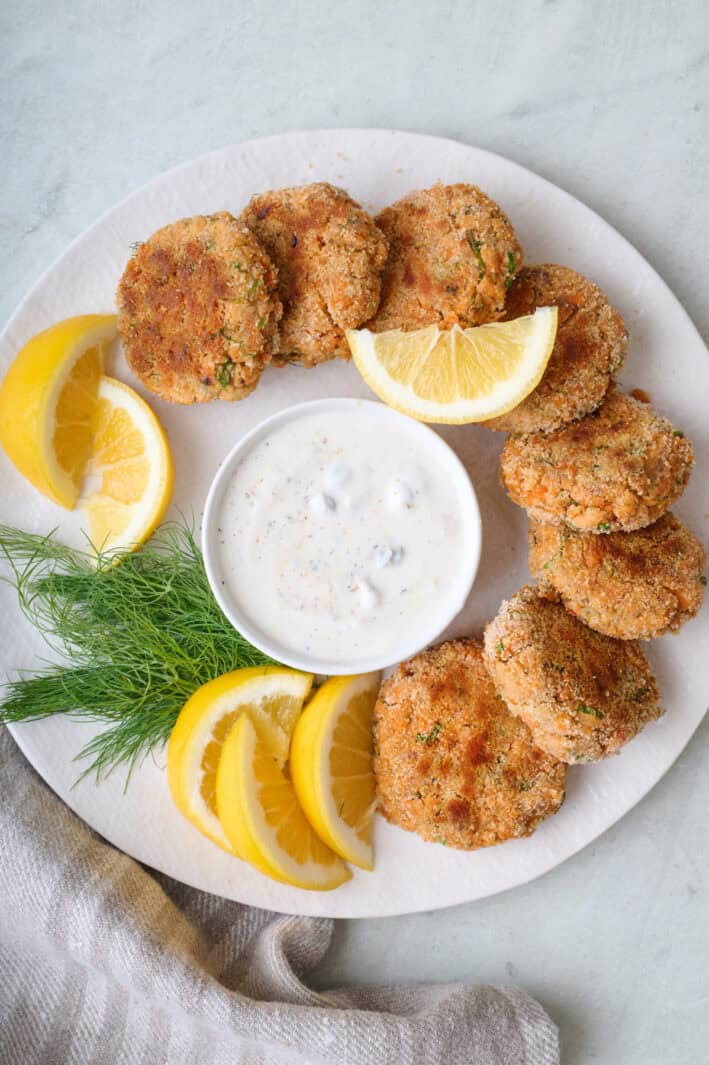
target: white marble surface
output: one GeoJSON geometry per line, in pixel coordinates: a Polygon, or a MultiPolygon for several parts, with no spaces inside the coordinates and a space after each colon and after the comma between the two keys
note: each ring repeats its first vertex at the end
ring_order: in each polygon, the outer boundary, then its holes
{"type": "MultiPolygon", "coordinates": [[[[6,0],[0,12],[0,157],[2,161],[0,318],[4,319],[49,261],[106,207],[144,181],[177,162],[226,143],[292,128],[381,125],[444,134],[500,152],[543,174],[597,209],[645,254],[681,299],[706,337],[709,332],[709,264],[703,250],[709,223],[709,152],[707,131],[709,8],[702,0],[674,4],[649,1],[472,3],[468,0],[332,3],[218,0],[202,5],[175,2],[6,0]]],[[[315,976],[319,984],[411,979],[514,982],[536,994],[561,1025],[565,1065],[699,1065],[707,1060],[709,919],[706,892],[709,727],[705,724],[673,769],[645,801],[596,844],[537,882],[485,902],[416,917],[339,923],[331,954],[315,976]]]]}

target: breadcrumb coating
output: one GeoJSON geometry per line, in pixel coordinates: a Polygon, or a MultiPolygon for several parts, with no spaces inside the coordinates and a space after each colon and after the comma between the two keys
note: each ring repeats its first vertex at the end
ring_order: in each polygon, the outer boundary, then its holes
{"type": "Polygon", "coordinates": [[[503,316],[507,289],[522,265],[523,254],[510,222],[499,206],[478,188],[467,184],[444,185],[439,183],[428,189],[412,192],[379,214],[375,220],[389,241],[389,256],[384,273],[380,306],[368,327],[377,332],[393,329],[413,330],[434,324],[443,330],[456,325],[469,327],[497,320],[503,316]]]}
{"type": "Polygon", "coordinates": [[[702,602],[705,581],[706,552],[702,544],[669,512],[647,528],[627,533],[612,533],[605,536],[576,532],[564,526],[553,526],[531,521],[529,533],[529,568],[544,595],[560,597],[565,607],[592,629],[619,639],[651,639],[670,631],[675,632],[698,612],[702,602]]]}
{"type": "Polygon", "coordinates": [[[380,299],[381,277],[388,249],[386,240],[371,217],[343,190],[322,182],[299,187],[266,192],[253,197],[240,217],[258,239],[277,267],[279,275],[279,292],[284,310],[281,326],[277,363],[294,362],[311,367],[334,357],[349,358],[350,354],[343,330],[357,328],[375,313],[380,299]]]}
{"type": "Polygon", "coordinates": [[[581,420],[550,434],[540,433],[508,437],[502,452],[500,464],[500,479],[513,501],[524,508],[537,520],[553,524],[563,522],[579,530],[601,533],[639,529],[654,522],[680,497],[687,483],[693,464],[692,446],[683,433],[650,407],[613,389],[597,411],[581,420]]]}
{"type": "Polygon", "coordinates": [[[568,763],[595,761],[612,754],[639,733],[646,724],[662,715],[656,682],[637,642],[616,640],[589,629],[559,603],[541,597],[533,586],[525,586],[512,598],[503,602],[495,619],[486,628],[484,636],[485,660],[497,691],[511,709],[529,728],[535,743],[550,754],[568,763]]]}
{"type": "Polygon", "coordinates": [[[532,314],[539,307],[554,306],[558,307],[558,330],[553,350],[541,381],[534,391],[513,410],[486,423],[489,428],[518,433],[551,432],[586,415],[597,408],[605,396],[627,353],[628,334],[622,319],[597,286],[569,267],[548,264],[527,266],[520,272],[508,292],[504,316],[505,321],[532,314]]]}
{"type": "Polygon", "coordinates": [[[278,324],[282,310],[276,291],[276,270],[249,230],[225,211],[214,215],[185,218],[163,227],[138,247],[122,275],[117,292],[119,330],[129,367],[150,391],[168,401],[187,404],[215,399],[234,400],[243,398],[255,388],[261,373],[277,346],[278,324]]]}
{"type": "Polygon", "coordinates": [[[482,643],[476,640],[455,640],[426,651],[401,664],[382,686],[374,714],[375,755],[374,765],[381,811],[388,820],[431,841],[462,849],[475,849],[530,835],[542,820],[557,811],[564,798],[566,767],[536,747],[525,724],[511,715],[495,691],[483,662],[482,643]]]}

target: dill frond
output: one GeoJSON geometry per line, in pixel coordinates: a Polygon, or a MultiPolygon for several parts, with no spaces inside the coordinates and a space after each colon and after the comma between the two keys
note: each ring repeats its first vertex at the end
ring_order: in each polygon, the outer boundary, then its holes
{"type": "Polygon", "coordinates": [[[0,551],[10,565],[10,576],[24,614],[65,662],[7,681],[0,705],[0,723],[35,720],[59,713],[86,720],[105,722],[107,726],[88,743],[79,756],[90,760],[84,774],[94,772],[98,779],[122,763],[131,769],[144,755],[165,744],[184,703],[200,685],[230,670],[271,662],[232,627],[220,610],[208,584],[202,557],[191,530],[181,523],[164,524],[144,547],[118,558],[70,549],[56,540],[54,532],[44,537],[0,525],[0,551]]]}

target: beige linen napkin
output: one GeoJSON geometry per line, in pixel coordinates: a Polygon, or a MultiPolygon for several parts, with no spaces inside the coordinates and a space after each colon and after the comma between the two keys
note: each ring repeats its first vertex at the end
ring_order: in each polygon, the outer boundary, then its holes
{"type": "Polygon", "coordinates": [[[520,990],[465,985],[349,988],[316,993],[303,980],[328,949],[332,930],[331,920],[276,915],[204,894],[147,870],[103,841],[57,798],[28,765],[5,728],[0,730],[0,1032],[0,1065],[275,1065],[280,1062],[343,1065],[554,1065],[559,1062],[557,1030],[540,1005],[520,990]]]}

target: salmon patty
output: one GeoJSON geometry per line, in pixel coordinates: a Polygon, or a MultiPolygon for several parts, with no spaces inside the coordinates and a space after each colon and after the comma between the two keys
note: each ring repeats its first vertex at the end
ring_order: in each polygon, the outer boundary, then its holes
{"type": "Polygon", "coordinates": [[[511,715],[494,689],[484,664],[481,641],[455,640],[426,651],[401,664],[381,688],[374,715],[375,758],[374,764],[380,807],[387,820],[432,841],[467,850],[479,848],[530,835],[542,820],[557,811],[564,798],[566,767],[536,747],[525,724],[511,715]]]}
{"type": "Polygon", "coordinates": [[[535,743],[551,755],[569,763],[594,761],[615,753],[646,725],[661,716],[657,685],[642,650],[636,642],[615,640],[588,628],[558,603],[541,597],[533,586],[525,586],[508,601],[503,602],[495,619],[486,628],[484,636],[485,659],[497,691],[511,709],[529,728],[535,743]]]}
{"type": "Polygon", "coordinates": [[[410,193],[380,213],[375,219],[389,241],[389,255],[384,273],[381,300],[378,311],[368,326],[377,332],[398,328],[409,331],[432,325],[445,329],[457,325],[469,327],[497,320],[503,317],[507,290],[522,265],[523,254],[510,222],[500,207],[477,187],[466,184],[443,185],[439,183],[428,189],[410,193]]]}
{"type": "Polygon", "coordinates": [[[508,437],[502,452],[500,466],[500,479],[513,501],[524,508],[537,520],[554,524],[563,522],[578,530],[605,533],[619,530],[630,531],[649,525],[665,513],[684,491],[692,468],[692,446],[683,433],[650,407],[613,389],[599,409],[583,419],[553,433],[508,437]]]}
{"type": "Polygon", "coordinates": [[[534,265],[525,267],[517,277],[508,292],[504,316],[505,321],[532,314],[539,307],[554,306],[558,307],[558,329],[553,350],[541,381],[534,391],[514,409],[486,423],[489,428],[517,433],[550,432],[581,418],[597,408],[605,396],[626,355],[628,336],[623,320],[598,287],[570,268],[556,265],[534,265]]]}
{"type": "Polygon", "coordinates": [[[704,546],[669,512],[647,528],[628,533],[612,533],[606,536],[576,532],[566,527],[531,522],[529,533],[529,567],[543,594],[560,597],[565,607],[592,629],[619,639],[650,639],[671,631],[675,632],[700,609],[706,579],[703,572],[707,560],[704,546]]]}
{"type": "Polygon", "coordinates": [[[248,395],[256,386],[263,368],[277,349],[278,325],[282,310],[276,291],[276,270],[250,231],[227,212],[179,220],[161,229],[138,247],[122,275],[117,294],[119,331],[129,366],[149,391],[169,401],[186,404],[217,399],[236,400],[248,395]]]}
{"type": "Polygon", "coordinates": [[[267,192],[254,196],[240,217],[255,235],[278,269],[280,296],[284,310],[281,326],[277,363],[294,362],[309,367],[336,357],[349,358],[350,354],[343,330],[357,328],[375,313],[380,299],[381,275],[387,255],[387,242],[371,217],[345,192],[326,183],[315,184],[267,192]]]}

